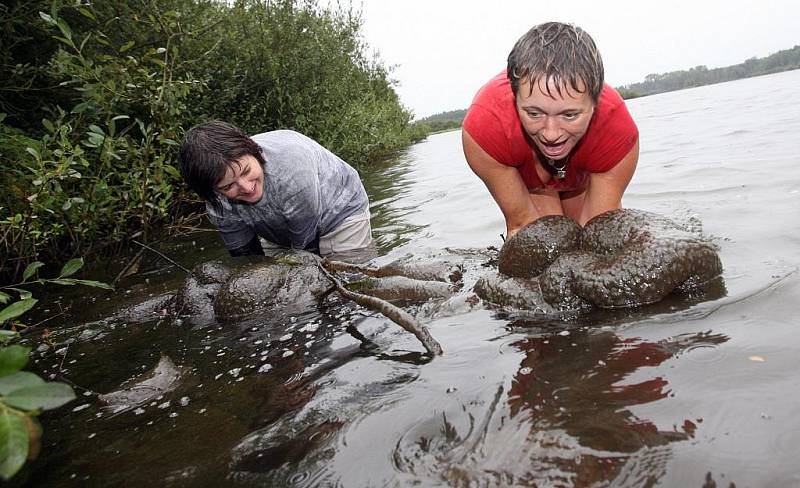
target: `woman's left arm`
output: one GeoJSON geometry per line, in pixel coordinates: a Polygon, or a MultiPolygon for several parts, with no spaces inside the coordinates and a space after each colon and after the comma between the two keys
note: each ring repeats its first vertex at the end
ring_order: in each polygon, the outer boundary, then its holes
{"type": "Polygon", "coordinates": [[[609,170],[602,173],[590,173],[588,186],[584,198],[578,221],[582,225],[595,216],[607,211],[620,208],[622,197],[635,171],[638,162],[639,152],[639,144],[638,139],[635,144],[619,163],[609,170]]]}

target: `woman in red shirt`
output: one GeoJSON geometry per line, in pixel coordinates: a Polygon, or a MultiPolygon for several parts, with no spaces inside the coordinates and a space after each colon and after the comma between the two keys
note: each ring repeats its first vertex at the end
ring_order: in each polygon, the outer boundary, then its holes
{"type": "Polygon", "coordinates": [[[464,120],[462,136],[464,153],[471,168],[484,182],[505,216],[508,238],[529,223],[545,215],[566,215],[583,225],[594,216],[609,210],[620,208],[622,196],[635,171],[639,155],[638,130],[619,94],[604,82],[604,71],[601,57],[591,37],[579,27],[553,22],[535,26],[517,41],[508,58],[508,69],[491,79],[476,95],[464,120]]]}

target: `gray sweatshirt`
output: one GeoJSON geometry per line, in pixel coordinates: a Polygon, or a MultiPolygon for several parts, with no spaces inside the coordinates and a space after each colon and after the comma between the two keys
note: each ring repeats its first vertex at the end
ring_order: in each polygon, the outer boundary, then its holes
{"type": "Polygon", "coordinates": [[[264,191],[261,199],[253,204],[233,201],[221,196],[222,214],[218,213],[208,204],[207,209],[210,219],[219,229],[226,247],[230,250],[245,246],[256,235],[283,247],[318,251],[319,237],[336,229],[344,219],[365,209],[368,204],[367,195],[357,172],[345,162],[310,138],[291,130],[277,130],[256,135],[251,138],[260,146],[265,162],[264,169],[264,191]]]}

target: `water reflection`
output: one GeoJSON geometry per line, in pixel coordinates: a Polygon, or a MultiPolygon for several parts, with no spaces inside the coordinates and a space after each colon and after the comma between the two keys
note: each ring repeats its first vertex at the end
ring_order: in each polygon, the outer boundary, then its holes
{"type": "Polygon", "coordinates": [[[416,478],[433,476],[450,486],[512,485],[517,486],[604,486],[613,481],[615,486],[651,486],[661,477],[671,456],[670,444],[692,439],[700,419],[679,416],[670,429],[660,428],[656,423],[635,413],[635,407],[662,401],[670,395],[669,383],[658,368],[683,351],[698,347],[716,347],[728,340],[726,335],[709,332],[693,333],[653,342],[636,338],[624,338],[611,331],[583,329],[527,337],[512,343],[511,347],[521,353],[522,359],[508,386],[499,386],[494,393],[445,411],[438,419],[416,427],[401,439],[394,454],[395,465],[399,470],[416,478]]]}
{"type": "Polygon", "coordinates": [[[412,189],[415,183],[409,176],[413,162],[406,151],[398,155],[397,159],[381,162],[360,173],[370,201],[371,222],[374,238],[380,254],[385,254],[392,249],[399,247],[407,243],[424,229],[425,225],[412,224],[407,217],[416,211],[413,205],[397,205],[412,189]]]}
{"type": "MultiPolygon", "coordinates": [[[[290,316],[271,313],[251,318],[239,324],[198,326],[191,327],[167,320],[131,324],[111,322],[103,324],[92,340],[71,343],[64,351],[40,355],[37,363],[47,378],[79,382],[78,394],[84,393],[69,411],[42,417],[46,424],[45,455],[14,479],[20,485],[58,486],[71,479],[82,484],[100,480],[99,484],[196,486],[198,482],[219,486],[229,484],[231,451],[256,431],[283,428],[289,424],[281,421],[304,407],[326,385],[320,378],[364,354],[361,340],[343,332],[347,327],[360,319],[360,312],[340,304],[325,304],[320,309],[290,316]],[[136,408],[110,415],[97,400],[94,392],[107,392],[128,386],[157,362],[163,353],[188,371],[176,389],[136,408]]],[[[336,433],[337,422],[314,423],[306,419],[302,429],[270,437],[268,446],[238,460],[250,469],[258,463],[261,473],[315,453],[321,442],[336,433]]]]}

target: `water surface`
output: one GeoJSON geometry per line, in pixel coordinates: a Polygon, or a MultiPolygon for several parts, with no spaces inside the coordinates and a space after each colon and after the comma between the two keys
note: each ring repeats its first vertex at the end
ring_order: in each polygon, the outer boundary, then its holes
{"type": "MultiPolygon", "coordinates": [[[[640,129],[642,153],[623,205],[657,212],[685,222],[702,223],[702,231],[719,246],[727,293],[709,302],[673,300],[629,313],[598,313],[578,321],[533,321],[481,309],[432,321],[427,326],[446,351],[442,357],[426,362],[415,339],[381,317],[332,299],[318,309],[272,314],[236,324],[193,326],[164,319],[135,323],[117,319],[100,321],[89,328],[101,332],[92,339],[41,353],[35,366],[48,375],[59,372],[87,394],[60,411],[43,416],[45,433],[43,454],[17,481],[32,486],[343,486],[702,486],[711,480],[719,486],[800,486],[800,418],[795,414],[800,400],[800,325],[796,319],[800,234],[800,70],[631,100],[628,105],[640,129]],[[108,392],[136,374],[153,367],[163,353],[191,371],[178,390],[138,411],[110,414],[97,403],[92,392],[108,392]],[[377,347],[364,349],[351,327],[373,340],[377,347]]],[[[464,163],[458,131],[433,136],[400,155],[397,161],[363,172],[372,203],[373,224],[384,263],[401,255],[445,249],[480,249],[501,244],[502,216],[484,187],[464,163]]],[[[172,268],[153,260],[125,284],[141,297],[172,288],[181,278],[172,268]]],[[[178,242],[167,251],[186,265],[222,253],[217,237],[209,233],[178,242]]],[[[100,318],[129,298],[124,294],[97,299],[92,312],[100,318]]]]}

